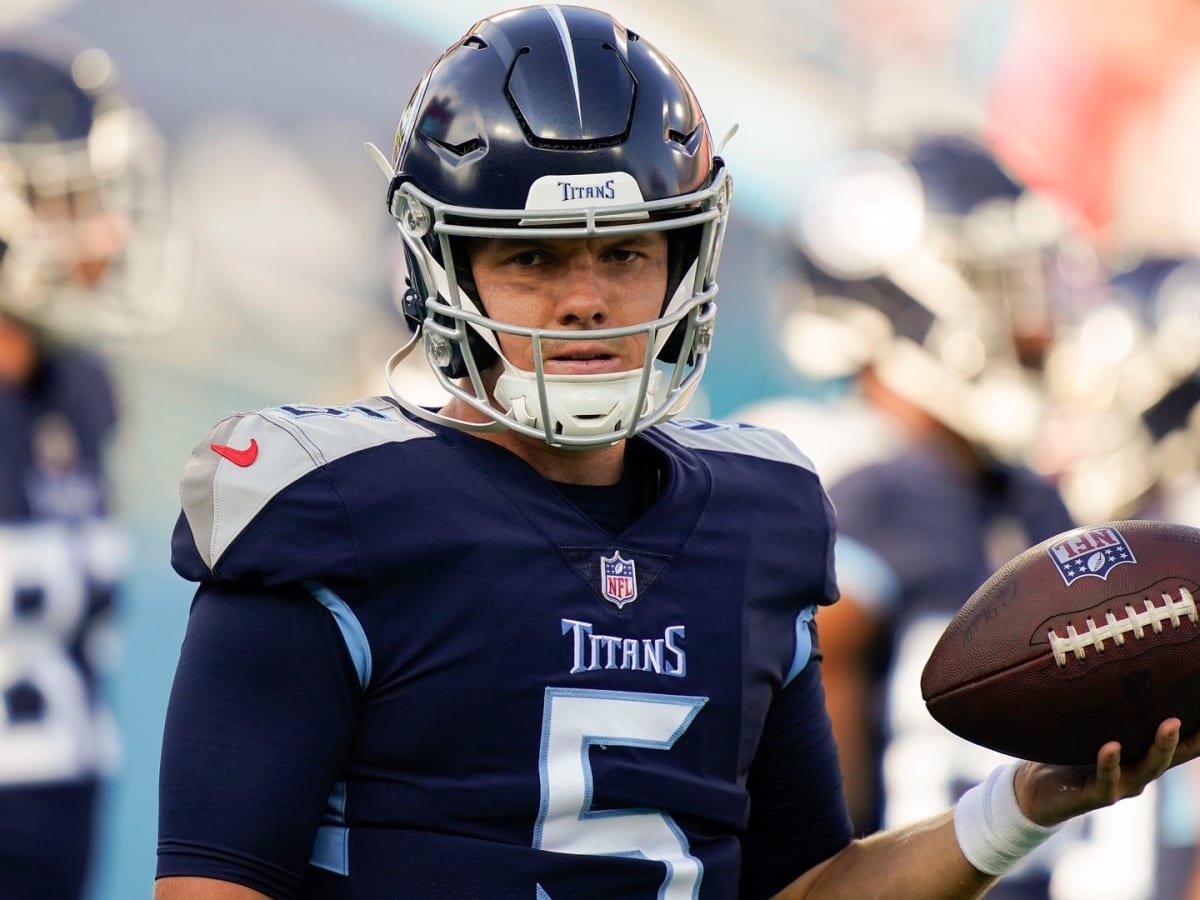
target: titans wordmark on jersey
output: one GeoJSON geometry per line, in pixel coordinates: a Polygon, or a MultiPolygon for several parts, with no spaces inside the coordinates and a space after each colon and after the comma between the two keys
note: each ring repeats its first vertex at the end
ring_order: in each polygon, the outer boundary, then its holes
{"type": "Polygon", "coordinates": [[[517,457],[477,437],[414,423],[387,401],[376,398],[334,409],[288,406],[225,420],[199,445],[186,468],[173,550],[177,571],[200,583],[171,704],[190,713],[169,716],[162,763],[166,796],[185,774],[188,742],[211,701],[234,745],[206,749],[205,766],[226,765],[224,790],[261,777],[263,764],[295,774],[285,799],[255,784],[254,799],[211,819],[201,803],[164,806],[159,873],[234,877],[271,894],[340,898],[352,878],[356,897],[732,898],[768,894],[848,841],[849,831],[813,654],[812,610],[833,599],[831,507],[805,458],[774,432],[689,421],[657,427],[640,437],[664,472],[661,497],[621,534],[609,535],[517,457]],[[285,680],[297,653],[306,659],[296,687],[258,684],[291,712],[274,720],[269,703],[218,686],[210,671],[239,672],[244,651],[259,674],[278,659],[285,680]],[[308,870],[286,872],[294,851],[231,836],[279,831],[241,827],[236,817],[270,826],[325,803],[314,835],[299,833],[308,870]],[[311,625],[288,623],[320,605],[344,660],[322,663],[322,646],[273,647],[281,634],[312,635],[311,625]],[[241,748],[236,735],[263,736],[264,714],[288,736],[241,748]],[[309,677],[315,666],[345,673],[341,693],[309,677]],[[750,810],[754,784],[771,785],[771,794],[750,810]],[[270,638],[239,651],[246,628],[270,638]],[[314,773],[312,759],[331,760],[314,773]]]}

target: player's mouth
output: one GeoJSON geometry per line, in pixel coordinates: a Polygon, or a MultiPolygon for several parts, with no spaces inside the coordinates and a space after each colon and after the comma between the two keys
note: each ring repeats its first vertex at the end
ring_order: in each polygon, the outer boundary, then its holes
{"type": "Polygon", "coordinates": [[[608,350],[597,348],[580,348],[565,352],[561,352],[547,357],[544,362],[544,370],[550,374],[576,375],[601,374],[617,371],[624,368],[620,356],[608,350]]]}

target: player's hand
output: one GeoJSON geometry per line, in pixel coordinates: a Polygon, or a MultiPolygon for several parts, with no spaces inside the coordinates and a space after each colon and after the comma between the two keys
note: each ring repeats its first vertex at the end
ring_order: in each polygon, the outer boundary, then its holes
{"type": "Polygon", "coordinates": [[[1027,762],[1022,765],[1015,779],[1015,787],[1021,810],[1033,821],[1042,825],[1054,825],[1080,815],[1141,794],[1145,787],[1170,768],[1200,756],[1200,729],[1181,741],[1179,718],[1169,718],[1160,724],[1153,745],[1141,759],[1127,763],[1122,762],[1120,743],[1114,741],[1104,744],[1098,752],[1095,771],[1083,767],[1059,766],[1027,762]]]}

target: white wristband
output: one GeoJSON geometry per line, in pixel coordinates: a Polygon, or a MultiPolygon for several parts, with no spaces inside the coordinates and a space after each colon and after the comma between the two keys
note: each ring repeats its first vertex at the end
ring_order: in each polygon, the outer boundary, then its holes
{"type": "Polygon", "coordinates": [[[972,787],[959,799],[954,811],[954,824],[957,841],[965,857],[975,868],[988,875],[999,876],[1007,873],[1058,830],[1058,826],[1046,827],[1034,823],[1020,809],[1015,792],[1014,779],[1019,763],[1011,763],[996,768],[983,783],[972,787]]]}

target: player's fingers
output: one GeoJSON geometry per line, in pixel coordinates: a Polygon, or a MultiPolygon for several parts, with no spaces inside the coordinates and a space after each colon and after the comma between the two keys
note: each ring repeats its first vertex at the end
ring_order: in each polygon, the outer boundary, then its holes
{"type": "Polygon", "coordinates": [[[1195,758],[1200,757],[1200,728],[1196,728],[1192,733],[1181,737],[1172,760],[1172,766],[1177,765],[1195,758]]]}
{"type": "Polygon", "coordinates": [[[1120,799],[1120,794],[1122,781],[1121,762],[1121,745],[1115,741],[1110,741],[1102,746],[1098,752],[1097,759],[1095,783],[1094,787],[1100,802],[1104,804],[1111,804],[1120,799]]]}
{"type": "Polygon", "coordinates": [[[1169,718],[1160,724],[1153,743],[1143,758],[1136,763],[1126,775],[1126,795],[1140,793],[1145,786],[1158,777],[1169,768],[1179,743],[1181,722],[1176,718],[1169,718]]]}
{"type": "Polygon", "coordinates": [[[1166,762],[1161,771],[1155,774],[1156,778],[1173,765],[1182,740],[1182,722],[1177,718],[1172,717],[1161,723],[1155,741],[1154,750],[1160,750],[1164,753],[1168,754],[1166,762]]]}
{"type": "Polygon", "coordinates": [[[1169,768],[1180,743],[1182,722],[1177,718],[1171,717],[1160,723],[1154,742],[1146,758],[1146,766],[1153,769],[1152,778],[1156,778],[1169,768]]]}

